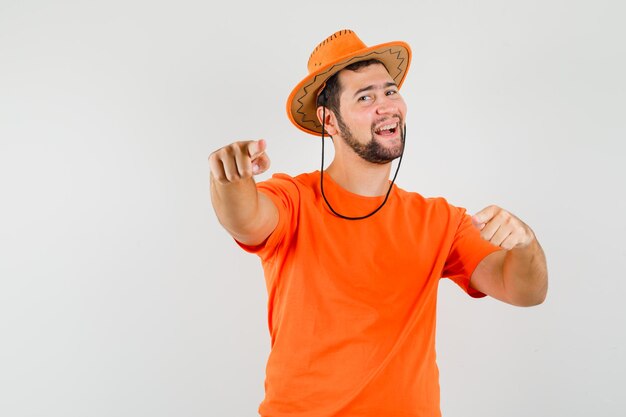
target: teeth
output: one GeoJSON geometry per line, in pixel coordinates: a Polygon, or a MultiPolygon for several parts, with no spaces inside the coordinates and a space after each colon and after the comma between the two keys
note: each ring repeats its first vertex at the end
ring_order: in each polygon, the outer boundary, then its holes
{"type": "Polygon", "coordinates": [[[397,127],[397,123],[393,123],[395,124],[391,124],[385,125],[381,127],[376,130],[378,132],[384,130],[389,130],[397,127]]]}

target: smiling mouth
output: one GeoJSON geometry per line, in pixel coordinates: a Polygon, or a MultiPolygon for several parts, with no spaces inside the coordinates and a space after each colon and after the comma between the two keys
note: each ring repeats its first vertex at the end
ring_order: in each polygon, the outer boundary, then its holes
{"type": "Polygon", "coordinates": [[[389,137],[394,136],[398,129],[398,122],[393,122],[395,123],[389,123],[381,126],[374,130],[374,133],[380,136],[385,137],[389,137]]]}

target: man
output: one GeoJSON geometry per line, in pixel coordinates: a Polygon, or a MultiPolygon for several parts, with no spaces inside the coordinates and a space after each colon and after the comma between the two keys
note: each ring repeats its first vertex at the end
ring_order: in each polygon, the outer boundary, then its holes
{"type": "Polygon", "coordinates": [[[268,291],[268,318],[272,346],[266,370],[266,395],[258,410],[262,416],[324,417],[337,416],[440,416],[438,374],[435,358],[435,316],[438,280],[448,276],[473,297],[488,295],[513,305],[530,306],[543,302],[548,287],[545,256],[531,229],[514,215],[493,205],[470,217],[463,209],[452,206],[441,198],[429,199],[401,189],[389,181],[392,160],[402,157],[405,139],[406,105],[399,92],[410,63],[410,48],[402,41],[368,47],[349,29],[335,33],[316,47],[309,61],[309,74],[293,91],[287,102],[288,116],[299,129],[312,134],[332,137],[336,155],[327,169],[294,177],[280,173],[257,185],[252,177],[266,171],[270,165],[265,140],[236,142],[213,152],[209,158],[212,202],[220,222],[242,248],[261,257],[268,291]]]}

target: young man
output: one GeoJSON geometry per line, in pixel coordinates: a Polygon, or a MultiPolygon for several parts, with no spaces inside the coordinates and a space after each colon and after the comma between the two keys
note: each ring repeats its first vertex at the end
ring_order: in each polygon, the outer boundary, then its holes
{"type": "Polygon", "coordinates": [[[514,305],[529,306],[541,303],[547,294],[547,274],[544,254],[531,229],[515,216],[497,206],[489,206],[472,217],[440,198],[430,199],[403,190],[389,181],[392,160],[401,157],[404,150],[406,107],[399,90],[408,69],[411,55],[409,45],[398,41],[367,48],[351,30],[338,31],[316,47],[309,61],[309,75],[292,91],[287,104],[289,117],[296,126],[307,133],[332,136],[336,154],[328,169],[292,177],[281,173],[257,185],[252,177],[270,168],[265,140],[237,142],[217,150],[209,156],[212,203],[220,222],[244,250],[258,254],[262,261],[268,292],[268,317],[272,346],[266,370],[266,394],[258,413],[267,417],[394,416],[440,416],[438,374],[435,358],[435,317],[438,280],[447,276],[473,297],[488,295],[514,305]]]}

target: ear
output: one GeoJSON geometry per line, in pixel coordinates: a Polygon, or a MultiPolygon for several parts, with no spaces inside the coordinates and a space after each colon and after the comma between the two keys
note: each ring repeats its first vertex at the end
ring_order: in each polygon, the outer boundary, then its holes
{"type": "Polygon", "coordinates": [[[325,114],[326,120],[322,120],[324,111],[322,106],[317,107],[317,115],[318,119],[324,126],[326,132],[329,136],[333,136],[337,134],[338,130],[336,118],[333,111],[327,108],[326,107],[325,114]]]}

